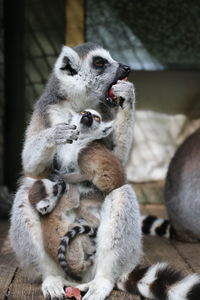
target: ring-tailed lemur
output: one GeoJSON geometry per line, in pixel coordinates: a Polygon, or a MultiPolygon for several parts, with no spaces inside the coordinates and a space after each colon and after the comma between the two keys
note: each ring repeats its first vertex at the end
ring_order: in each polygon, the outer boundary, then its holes
{"type": "MultiPolygon", "coordinates": [[[[58,123],[62,121],[65,114],[71,110],[78,112],[88,108],[98,110],[102,116],[103,120],[115,120],[115,126],[111,137],[104,142],[107,147],[113,151],[114,155],[125,165],[131,148],[133,137],[134,105],[134,91],[133,84],[125,80],[131,69],[113,60],[108,51],[97,45],[91,44],[85,44],[74,48],[64,47],[55,65],[43,95],[36,103],[30,123],[27,129],[24,147],[22,155],[23,167],[25,176],[45,178],[52,166],[58,144],[70,142],[78,137],[76,130],[70,125],[62,124],[55,127],[51,126],[53,120],[57,119],[58,123]],[[122,99],[119,104],[109,94],[111,87],[117,99],[122,99]],[[114,108],[109,107],[111,101],[116,104],[114,108]]],[[[101,213],[101,220],[97,236],[96,257],[94,266],[83,280],[88,281],[93,279],[96,284],[96,299],[105,298],[112,290],[117,280],[132,270],[138,263],[142,254],[141,245],[141,228],[138,203],[130,185],[124,185],[108,194],[103,202],[101,213]]],[[[37,279],[42,278],[42,290],[45,297],[49,296],[60,298],[64,295],[63,285],[68,284],[64,278],[64,272],[61,267],[52,260],[44,248],[40,220],[37,212],[30,205],[28,198],[29,187],[24,179],[16,195],[12,211],[10,234],[12,244],[21,265],[30,277],[37,279]]],[[[65,158],[60,157],[59,162],[65,166],[65,158]]],[[[91,282],[91,289],[95,286],[91,282]]]]}
{"type": "MultiPolygon", "coordinates": [[[[120,161],[125,165],[131,148],[133,137],[134,105],[134,91],[132,83],[122,80],[127,77],[130,70],[127,66],[122,65],[112,59],[108,51],[97,45],[88,43],[72,48],[64,47],[56,63],[45,90],[35,106],[31,121],[27,129],[24,147],[22,155],[24,174],[33,177],[44,177],[52,167],[57,145],[73,141],[78,137],[74,127],[64,124],[52,129],[51,124],[51,117],[62,118],[62,115],[71,110],[77,112],[88,108],[97,109],[105,120],[115,119],[115,125],[112,136],[105,143],[113,152],[120,161]],[[118,104],[112,96],[111,89],[116,97],[122,99],[118,104]],[[53,116],[48,112],[53,108],[58,113],[53,116]],[[114,102],[115,108],[110,107],[114,102]]],[[[91,268],[84,280],[87,284],[79,288],[88,291],[82,300],[104,300],[110,293],[115,285],[124,289],[132,271],[139,263],[142,253],[140,213],[136,197],[130,185],[125,185],[114,190],[106,196],[102,206],[100,224],[97,235],[96,255],[95,263],[91,268]]],[[[12,212],[10,234],[12,246],[21,265],[29,278],[42,280],[42,292],[45,297],[51,299],[61,299],[65,296],[64,285],[69,286],[73,284],[65,280],[62,268],[52,260],[44,248],[39,215],[28,201],[28,193],[30,188],[25,177],[15,197],[12,212]]],[[[140,280],[136,287],[143,295],[153,298],[156,293],[151,293],[152,284],[148,289],[148,284],[153,282],[163,272],[149,273],[143,276],[144,281],[140,280]],[[140,282],[144,288],[142,293],[140,282]]],[[[173,291],[185,296],[190,289],[195,288],[198,282],[194,280],[187,279],[188,284],[184,286],[184,291],[180,291],[179,286],[183,283],[177,280],[173,287],[173,291]]],[[[164,280],[163,286],[165,291],[167,287],[164,280]]],[[[178,299],[175,294],[171,299],[178,299]]]]}
{"type": "Polygon", "coordinates": [[[182,241],[193,242],[200,241],[200,218],[199,220],[200,202],[199,196],[200,188],[200,180],[199,173],[200,165],[199,161],[200,143],[200,129],[199,129],[186,139],[176,152],[170,163],[166,179],[164,194],[165,203],[167,208],[169,219],[164,219],[153,216],[142,216],[142,230],[144,234],[156,235],[163,236],[167,238],[174,238],[182,241]]]}
{"type": "MultiPolygon", "coordinates": [[[[80,133],[79,139],[71,145],[66,144],[62,146],[62,152],[74,153],[70,160],[66,161],[65,169],[61,170],[65,175],[61,177],[66,180],[66,183],[76,183],[80,181],[90,181],[95,185],[95,189],[91,186],[88,190],[79,184],[80,196],[83,201],[79,201],[79,193],[73,185],[73,193],[71,189],[67,188],[67,194],[64,194],[57,205],[55,210],[49,215],[44,218],[41,218],[41,222],[43,234],[44,246],[50,255],[57,261],[57,252],[56,235],[62,238],[58,258],[59,262],[67,275],[77,279],[81,277],[81,272],[85,271],[93,262],[93,258],[95,250],[92,242],[85,238],[80,240],[80,238],[70,245],[70,250],[65,258],[66,247],[76,235],[82,234],[86,234],[91,237],[95,237],[100,218],[99,211],[105,194],[125,184],[125,180],[124,171],[119,162],[109,150],[102,144],[97,141],[91,143],[92,139],[97,140],[106,137],[112,130],[112,122],[103,122],[99,113],[93,110],[86,110],[80,113],[71,113],[71,123],[75,124],[80,133]],[[65,172],[69,172],[72,164],[74,173],[65,174],[65,172]],[[100,190],[98,199],[95,199],[97,192],[96,187],[100,190]],[[64,237],[60,235],[67,232],[64,237]],[[87,254],[85,255],[83,248],[87,254]],[[101,196],[102,201],[99,201],[101,196]],[[70,217],[70,210],[72,211],[70,217]],[[67,233],[68,228],[70,229],[67,233]]],[[[35,180],[29,192],[29,199],[32,205],[42,214],[48,213],[55,205],[55,196],[60,196],[64,193],[63,185],[63,181],[56,183],[51,182],[46,179],[42,180],[35,180]]],[[[61,150],[59,146],[57,152],[61,150]]]]}

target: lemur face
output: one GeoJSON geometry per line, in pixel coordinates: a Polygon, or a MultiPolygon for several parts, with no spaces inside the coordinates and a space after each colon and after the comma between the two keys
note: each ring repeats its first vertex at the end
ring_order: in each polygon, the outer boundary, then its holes
{"type": "Polygon", "coordinates": [[[91,109],[86,109],[88,110],[81,111],[81,112],[74,115],[73,118],[72,123],[77,125],[77,129],[79,130],[81,134],[91,135],[91,136],[95,134],[96,138],[100,138],[108,136],[113,129],[113,122],[106,122],[102,121],[101,115],[96,111],[91,109]],[[98,137],[98,133],[100,136],[102,137],[98,137]]]}
{"type": "Polygon", "coordinates": [[[62,95],[68,100],[72,102],[74,101],[79,103],[83,102],[83,107],[88,104],[91,105],[87,107],[93,107],[100,102],[109,104],[117,103],[112,101],[112,96],[109,95],[109,91],[114,84],[119,80],[126,79],[130,72],[130,68],[127,66],[119,63],[112,58],[107,50],[95,44],[88,43],[75,47],[74,49],[64,46],[60,55],[55,65],[54,73],[60,84],[59,88],[62,95]]]}

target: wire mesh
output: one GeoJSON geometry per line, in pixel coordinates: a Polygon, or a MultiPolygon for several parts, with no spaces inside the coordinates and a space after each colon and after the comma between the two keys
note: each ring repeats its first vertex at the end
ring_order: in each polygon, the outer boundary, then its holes
{"type": "Polygon", "coordinates": [[[65,31],[65,0],[26,0],[26,18],[25,22],[26,32],[25,42],[26,52],[26,61],[25,65],[26,77],[26,88],[25,92],[26,98],[26,112],[30,112],[35,101],[41,94],[43,90],[48,77],[54,62],[60,51],[61,47],[64,43],[65,31]]]}

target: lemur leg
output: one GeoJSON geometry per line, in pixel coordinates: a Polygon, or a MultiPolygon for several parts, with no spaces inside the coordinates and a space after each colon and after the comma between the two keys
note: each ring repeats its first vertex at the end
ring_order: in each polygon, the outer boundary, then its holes
{"type": "Polygon", "coordinates": [[[84,181],[86,181],[90,179],[87,175],[76,172],[71,173],[62,175],[63,180],[65,180],[67,184],[68,183],[73,183],[75,184],[80,183],[84,181]]]}
{"type": "Polygon", "coordinates": [[[119,80],[112,88],[113,92],[117,97],[121,97],[124,101],[122,105],[119,109],[114,125],[113,139],[115,147],[113,152],[123,165],[127,163],[131,148],[132,147],[134,130],[133,128],[134,124],[134,111],[135,97],[134,86],[131,82],[119,80]]]}
{"type": "Polygon", "coordinates": [[[94,278],[91,282],[77,287],[84,291],[89,290],[83,298],[83,300],[104,300],[111,292],[117,280],[127,275],[140,261],[142,254],[142,247],[141,242],[142,238],[141,231],[140,214],[138,205],[135,194],[130,185],[125,185],[112,191],[105,199],[102,209],[101,221],[97,236],[97,244],[96,273],[94,278]]]}
{"type": "Polygon", "coordinates": [[[16,254],[18,260],[22,268],[30,281],[43,281],[42,290],[45,297],[51,296],[51,299],[61,299],[64,295],[64,285],[69,286],[74,284],[64,279],[64,273],[61,267],[52,260],[47,253],[44,248],[39,214],[37,212],[30,204],[28,198],[28,191],[35,180],[29,178],[25,178],[15,197],[11,217],[10,238],[12,246],[16,254]]]}

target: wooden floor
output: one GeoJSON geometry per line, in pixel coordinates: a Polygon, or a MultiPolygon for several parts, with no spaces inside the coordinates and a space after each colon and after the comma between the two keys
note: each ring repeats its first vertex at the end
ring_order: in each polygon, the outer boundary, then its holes
{"type": "MultiPolygon", "coordinates": [[[[7,236],[8,227],[9,227],[8,223],[4,221],[0,221],[0,296],[0,300],[42,300],[43,298],[40,291],[40,287],[36,284],[29,284],[24,277],[16,262],[8,241],[7,236]]],[[[161,261],[169,261],[176,269],[181,270],[186,274],[192,272],[200,273],[200,244],[191,244],[172,241],[156,237],[144,237],[144,256],[146,261],[151,264],[151,263],[161,261]]],[[[161,216],[165,216],[165,212],[162,205],[147,205],[141,207],[142,212],[146,214],[155,214],[161,216]]],[[[114,291],[109,298],[109,300],[135,300],[140,298],[126,293],[114,291]]]]}

